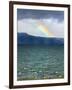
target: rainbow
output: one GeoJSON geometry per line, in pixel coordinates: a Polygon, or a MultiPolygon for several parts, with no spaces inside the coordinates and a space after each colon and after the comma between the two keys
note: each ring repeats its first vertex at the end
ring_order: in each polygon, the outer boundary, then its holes
{"type": "Polygon", "coordinates": [[[32,23],[33,26],[42,32],[47,36],[45,37],[53,37],[53,33],[51,33],[48,29],[48,28],[43,22],[39,21],[34,21],[36,22],[32,23]]]}
{"type": "Polygon", "coordinates": [[[38,23],[37,21],[37,25],[40,31],[42,31],[45,35],[49,37],[49,36],[53,36],[53,35],[50,31],[49,33],[48,27],[45,26],[43,22],[39,21],[38,23]]]}

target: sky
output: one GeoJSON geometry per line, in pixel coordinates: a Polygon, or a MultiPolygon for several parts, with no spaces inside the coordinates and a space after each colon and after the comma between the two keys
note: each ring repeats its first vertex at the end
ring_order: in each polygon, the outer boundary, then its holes
{"type": "Polygon", "coordinates": [[[25,9],[17,9],[17,24],[18,32],[25,33],[29,34],[30,35],[44,37],[55,37],[64,38],[64,12],[62,11],[56,11],[52,10],[54,11],[48,10],[39,10],[25,9]]]}

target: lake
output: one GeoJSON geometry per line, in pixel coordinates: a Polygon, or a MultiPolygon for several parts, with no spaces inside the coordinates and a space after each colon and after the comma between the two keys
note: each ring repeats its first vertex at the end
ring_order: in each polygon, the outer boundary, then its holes
{"type": "Polygon", "coordinates": [[[60,79],[64,78],[64,46],[62,45],[56,45],[52,46],[54,45],[49,46],[45,45],[18,45],[17,56],[17,79],[18,81],[23,80],[34,80],[49,79],[60,79]]]}

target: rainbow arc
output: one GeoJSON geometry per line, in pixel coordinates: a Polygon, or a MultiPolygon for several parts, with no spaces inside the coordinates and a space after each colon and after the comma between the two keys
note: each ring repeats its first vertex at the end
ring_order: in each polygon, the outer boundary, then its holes
{"type": "MultiPolygon", "coordinates": [[[[34,24],[33,22],[32,25],[36,26],[34,27],[36,28],[42,32],[47,36],[49,37],[53,37],[55,35],[53,33],[49,31],[48,27],[40,20],[36,20],[34,24]]],[[[36,16],[32,16],[32,19],[36,18],[34,17],[36,16]]]]}
{"type": "Polygon", "coordinates": [[[52,36],[54,35],[51,33],[46,25],[44,25],[44,23],[40,21],[39,21],[36,23],[40,31],[41,31],[46,35],[47,35],[49,36],[47,37],[52,36]]]}

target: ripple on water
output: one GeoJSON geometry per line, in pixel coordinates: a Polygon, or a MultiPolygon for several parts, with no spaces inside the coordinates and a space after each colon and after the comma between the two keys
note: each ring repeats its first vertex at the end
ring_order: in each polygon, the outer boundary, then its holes
{"type": "Polygon", "coordinates": [[[23,73],[19,72],[18,71],[18,75],[21,75],[23,73]]]}
{"type": "Polygon", "coordinates": [[[25,70],[28,69],[24,67],[23,69],[25,70]]]}

